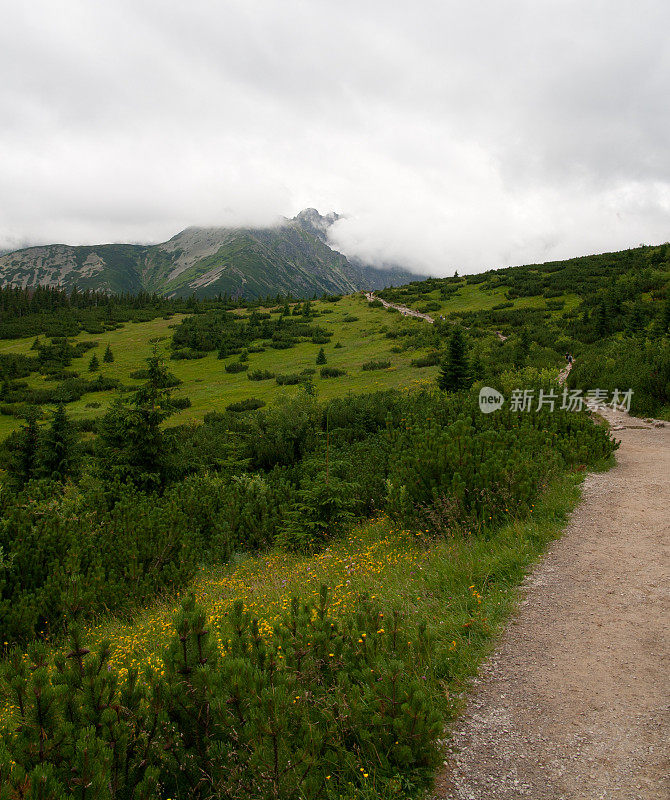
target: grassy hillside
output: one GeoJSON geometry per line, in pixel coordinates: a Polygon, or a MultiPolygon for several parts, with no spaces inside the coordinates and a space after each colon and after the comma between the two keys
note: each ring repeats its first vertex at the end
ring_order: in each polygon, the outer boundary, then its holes
{"type": "MultiPolygon", "coordinates": [[[[337,303],[313,302],[314,310],[330,312],[318,318],[321,325],[333,330],[332,343],[324,346],[329,365],[347,370],[347,375],[338,378],[321,379],[318,374],[314,376],[318,397],[328,398],[355,392],[414,385],[434,378],[437,367],[422,369],[411,366],[411,359],[428,351],[426,347],[399,353],[391,352],[396,341],[385,337],[388,331],[425,326],[423,322],[404,319],[381,309],[373,308],[360,296],[349,296],[337,303]],[[361,370],[365,362],[387,358],[391,363],[390,368],[371,372],[361,370]]],[[[201,420],[207,412],[224,410],[228,404],[252,396],[270,402],[281,395],[294,395],[301,391],[298,386],[280,386],[273,380],[255,382],[248,380],[245,373],[229,374],[225,372],[225,364],[237,360],[234,356],[220,361],[214,351],[204,358],[193,361],[169,361],[169,369],[183,382],[175,395],[190,397],[192,406],[170,418],[171,425],[201,420]]],[[[100,373],[130,387],[139,386],[141,381],[130,378],[131,372],[141,369],[154,348],[169,358],[169,341],[175,326],[185,317],[179,313],[168,320],[160,319],[144,323],[128,323],[119,329],[97,336],[82,332],[70,341],[96,341],[99,360],[108,343],[116,359],[110,364],[101,364],[100,373]]],[[[306,342],[284,351],[270,350],[249,356],[250,369],[266,369],[280,373],[296,373],[308,368],[316,368],[315,362],[320,346],[306,342]]],[[[78,401],[68,404],[68,413],[76,420],[101,416],[118,394],[116,390],[86,394],[78,401]]],[[[13,340],[0,340],[0,353],[30,354],[34,337],[13,340]]],[[[0,438],[19,428],[22,420],[0,414],[0,438]]],[[[55,388],[58,384],[34,373],[26,380],[30,387],[55,388]]],[[[73,360],[71,369],[86,375],[92,350],[73,360]]]]}

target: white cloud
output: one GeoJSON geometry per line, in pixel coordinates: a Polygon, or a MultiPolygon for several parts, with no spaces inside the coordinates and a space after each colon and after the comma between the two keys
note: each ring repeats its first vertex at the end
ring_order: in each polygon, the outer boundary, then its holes
{"type": "Polygon", "coordinates": [[[665,40],[670,14],[665,2],[534,0],[405,3],[302,0],[195,0],[188,4],[147,0],[117,0],[97,5],[80,0],[36,1],[4,9],[0,48],[0,248],[20,242],[160,241],[189,224],[265,223],[308,205],[347,214],[333,233],[343,251],[440,275],[619,248],[670,239],[670,108],[665,97],[670,80],[670,53],[665,40]]]}

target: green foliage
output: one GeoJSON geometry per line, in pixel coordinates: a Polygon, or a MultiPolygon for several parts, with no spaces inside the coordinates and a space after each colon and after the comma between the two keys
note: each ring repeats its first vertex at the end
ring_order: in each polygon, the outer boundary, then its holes
{"type": "Polygon", "coordinates": [[[467,388],[471,385],[472,381],[466,350],[466,345],[462,330],[457,326],[453,331],[449,340],[446,357],[442,364],[437,380],[437,384],[442,391],[450,392],[459,391],[467,388]]]}
{"type": "Polygon", "coordinates": [[[552,413],[548,410],[514,413],[507,408],[489,416],[479,412],[474,395],[466,399],[461,395],[439,406],[429,395],[407,412],[406,423],[401,429],[392,433],[395,456],[389,469],[388,510],[407,524],[427,524],[441,534],[485,532],[511,516],[525,515],[552,474],[579,464],[593,464],[610,456],[617,446],[603,428],[593,425],[586,414],[556,410],[552,413]]]}
{"type": "Polygon", "coordinates": [[[241,412],[253,410],[264,407],[266,405],[265,401],[255,398],[249,398],[242,401],[235,402],[230,404],[226,407],[228,411],[235,412],[241,412]]]}
{"type": "Polygon", "coordinates": [[[276,542],[281,546],[291,550],[309,551],[321,546],[330,538],[338,534],[354,521],[360,503],[358,499],[359,484],[342,478],[343,467],[350,467],[349,463],[329,465],[329,472],[320,472],[313,476],[305,475],[277,533],[276,542]]]}
{"type": "Polygon", "coordinates": [[[39,412],[37,408],[31,406],[26,413],[26,423],[22,428],[12,445],[7,465],[8,472],[14,485],[20,488],[37,475],[38,465],[39,433],[37,423],[39,412]]]}
{"type": "Polygon", "coordinates": [[[109,663],[110,647],[104,643],[94,655],[84,646],[78,630],[72,632],[70,652],[59,656],[56,673],[47,671],[44,646],[37,643],[30,649],[28,664],[16,653],[2,665],[2,683],[20,708],[20,725],[13,735],[6,738],[0,751],[0,798],[32,797],[53,800],[68,798],[135,798],[145,800],[159,797],[159,763],[156,739],[162,702],[157,694],[152,695],[142,686],[135,671],[129,671],[126,682],[121,686],[119,673],[109,663]]]}
{"type": "Polygon", "coordinates": [[[275,377],[276,383],[283,386],[286,385],[296,385],[301,383],[304,379],[302,375],[296,374],[277,374],[275,377]]]}
{"type": "Polygon", "coordinates": [[[207,357],[207,351],[203,350],[197,350],[190,348],[182,348],[174,350],[173,351],[170,356],[171,360],[197,360],[207,357]]]}
{"type": "Polygon", "coordinates": [[[248,364],[241,361],[231,362],[225,365],[225,370],[227,373],[234,374],[248,371],[248,364]]]}
{"type": "Polygon", "coordinates": [[[316,359],[316,363],[317,365],[321,365],[326,364],[327,361],[324,349],[321,347],[317,355],[316,359]]]}
{"type": "Polygon", "coordinates": [[[254,381],[269,380],[275,378],[275,373],[268,370],[263,370],[260,369],[247,372],[247,379],[254,381]]]}
{"type": "Polygon", "coordinates": [[[346,375],[346,370],[338,368],[333,367],[323,366],[320,370],[320,376],[323,378],[336,378],[341,376],[346,375]]]}
{"type": "Polygon", "coordinates": [[[443,359],[445,354],[440,351],[432,351],[425,356],[414,359],[412,359],[411,364],[414,367],[423,368],[438,365],[443,359]]]}
{"type": "Polygon", "coordinates": [[[596,389],[606,390],[611,398],[615,388],[622,392],[632,389],[631,411],[636,414],[653,415],[659,414],[670,405],[670,344],[668,340],[646,341],[635,337],[596,344],[581,352],[568,377],[568,385],[572,388],[579,388],[585,391],[596,389]]]}
{"type": "Polygon", "coordinates": [[[76,433],[67,417],[64,405],[60,403],[56,410],[50,426],[41,437],[38,458],[38,472],[41,477],[61,482],[69,478],[76,477],[79,468],[80,456],[76,433]]]}
{"type": "Polygon", "coordinates": [[[103,357],[103,363],[114,363],[114,355],[108,342],[103,357]]]}
{"type": "Polygon", "coordinates": [[[183,410],[191,407],[192,403],[189,397],[184,396],[182,397],[174,398],[170,401],[174,410],[183,410]]]}
{"type": "Polygon", "coordinates": [[[390,360],[372,360],[367,362],[363,363],[361,367],[363,371],[369,371],[380,370],[389,368],[391,364],[390,360]]]}
{"type": "Polygon", "coordinates": [[[171,400],[170,375],[161,360],[155,355],[148,359],[148,381],[133,393],[130,403],[120,397],[99,423],[96,444],[97,466],[98,477],[108,486],[129,483],[146,490],[158,489],[165,483],[168,464],[168,456],[164,447],[164,437],[160,425],[173,411],[171,400]]]}
{"type": "Polygon", "coordinates": [[[409,626],[397,611],[387,615],[369,599],[361,597],[355,614],[343,625],[330,617],[327,589],[323,586],[318,601],[301,606],[296,600],[267,640],[239,602],[234,604],[218,637],[227,643],[227,655],[221,658],[203,612],[189,595],[175,623],[176,632],[164,654],[163,674],[148,670],[141,679],[133,669],[124,680],[110,662],[107,642],[91,654],[77,629],[72,632],[69,652],[57,658],[57,670],[47,670],[43,645],[33,645],[27,664],[17,652],[2,665],[2,686],[19,710],[19,723],[0,749],[0,799],[19,797],[158,800],[166,796],[210,800],[217,798],[320,798],[358,787],[426,786],[439,757],[436,741],[442,723],[422,683],[421,673],[430,658],[431,644],[424,627],[409,626]]]}

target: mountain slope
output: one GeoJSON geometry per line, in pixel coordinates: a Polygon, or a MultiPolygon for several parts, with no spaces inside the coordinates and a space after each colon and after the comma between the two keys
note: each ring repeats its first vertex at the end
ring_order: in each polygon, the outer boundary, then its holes
{"type": "Polygon", "coordinates": [[[224,293],[254,297],[281,294],[291,294],[298,297],[325,293],[345,293],[364,289],[378,289],[415,280],[418,276],[398,268],[379,269],[347,257],[328,246],[327,229],[340,217],[334,213],[323,217],[314,209],[307,209],[294,218],[268,228],[188,228],[166,242],[156,245],[127,245],[71,246],[59,244],[27,248],[0,256],[0,286],[60,285],[66,288],[99,289],[114,292],[135,292],[146,290],[172,296],[196,295],[202,297],[224,293]]]}

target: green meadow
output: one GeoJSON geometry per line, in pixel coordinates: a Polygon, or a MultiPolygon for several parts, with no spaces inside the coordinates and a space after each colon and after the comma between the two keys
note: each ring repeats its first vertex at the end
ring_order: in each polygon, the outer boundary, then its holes
{"type": "MultiPolygon", "coordinates": [[[[323,346],[329,366],[346,370],[347,374],[336,378],[321,378],[315,361],[321,345],[303,342],[287,350],[268,350],[249,354],[249,370],[267,370],[282,374],[298,373],[311,367],[316,370],[313,379],[318,397],[324,399],[354,393],[416,385],[423,381],[432,382],[438,367],[418,368],[411,366],[411,360],[426,352],[428,348],[407,350],[401,353],[391,352],[396,340],[385,337],[386,332],[403,326],[420,327],[428,323],[371,307],[361,295],[351,295],[336,303],[313,301],[313,309],[323,313],[315,318],[320,325],[333,331],[331,342],[323,346]],[[361,367],[365,362],[381,359],[392,362],[388,369],[365,371],[361,367]]],[[[198,360],[170,360],[170,339],[174,328],[185,316],[177,314],[169,318],[139,323],[127,322],[120,328],[98,336],[82,332],[70,341],[97,341],[97,347],[72,361],[71,370],[87,376],[91,355],[95,351],[100,362],[99,374],[121,381],[124,387],[133,388],[142,382],[130,377],[131,373],[146,366],[146,360],[155,349],[168,360],[169,369],[183,382],[174,393],[174,397],[189,397],[192,406],[170,417],[169,425],[201,421],[208,412],[224,410],[228,404],[251,397],[270,402],[283,394],[293,395],[303,390],[298,386],[279,386],[275,380],[250,381],[244,373],[228,374],[224,365],[239,358],[235,355],[220,361],[215,351],[198,360]],[[102,355],[108,343],[114,355],[114,362],[109,364],[102,362],[102,355]]],[[[101,416],[119,394],[118,389],[87,394],[67,406],[68,415],[75,420],[101,416]]],[[[35,337],[0,341],[0,353],[29,353],[35,337]]],[[[0,439],[21,427],[22,420],[9,416],[0,416],[0,439]]],[[[26,380],[31,387],[56,387],[56,383],[34,373],[26,380]]]]}

